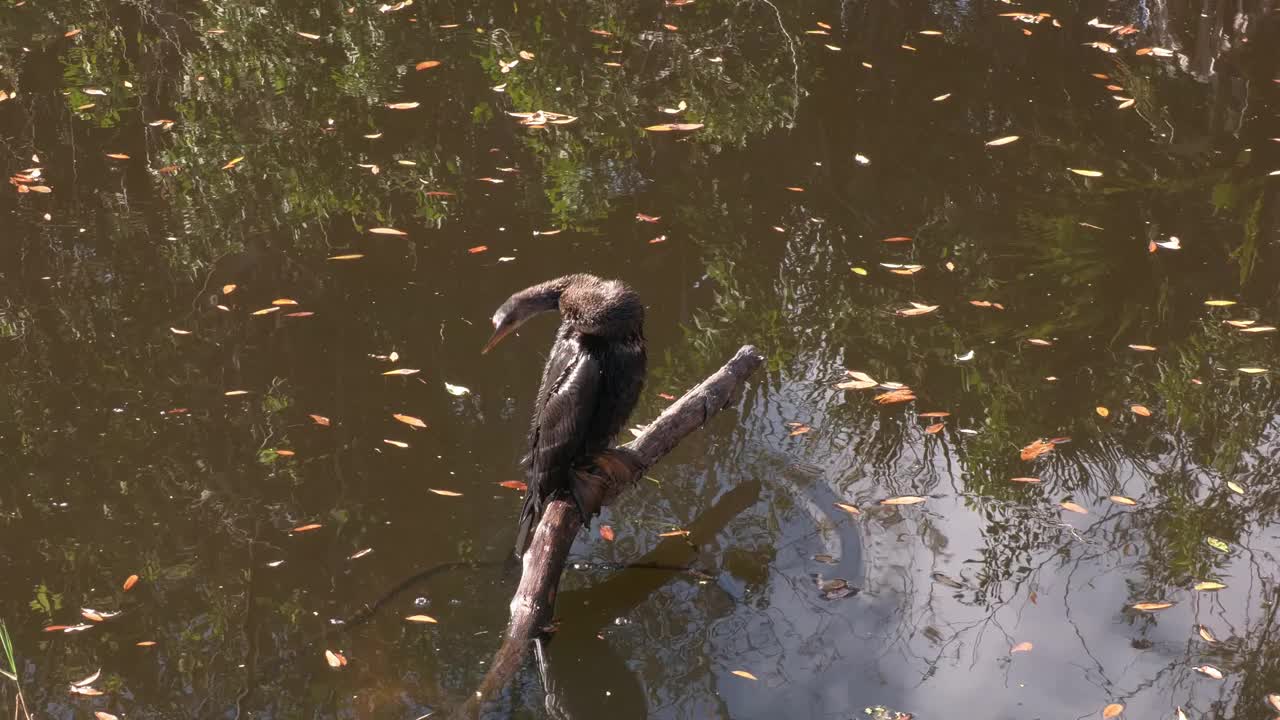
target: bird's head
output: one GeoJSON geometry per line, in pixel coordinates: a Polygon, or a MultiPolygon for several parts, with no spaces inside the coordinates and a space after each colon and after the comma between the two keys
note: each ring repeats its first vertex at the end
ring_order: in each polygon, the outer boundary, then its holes
{"type": "Polygon", "coordinates": [[[481,351],[483,355],[494,347],[505,337],[536,315],[558,309],[560,299],[574,276],[568,276],[527,288],[516,293],[506,300],[491,318],[495,330],[481,351]]]}

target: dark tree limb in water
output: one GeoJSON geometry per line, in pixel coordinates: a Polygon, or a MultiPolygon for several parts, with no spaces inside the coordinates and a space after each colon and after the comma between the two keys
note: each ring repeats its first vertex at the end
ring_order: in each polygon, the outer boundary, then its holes
{"type": "MultiPolygon", "coordinates": [[[[578,477],[593,489],[583,494],[584,509],[593,514],[612,502],[681,441],[730,404],[746,380],[764,361],[754,346],[743,347],[721,368],[670,406],[632,442],[603,454],[592,468],[582,471],[578,477]]],[[[532,639],[543,633],[551,620],[557,591],[568,554],[581,525],[581,520],[572,503],[564,500],[555,500],[548,505],[535,531],[532,542],[524,555],[521,580],[511,603],[511,616],[502,644],[478,690],[457,713],[457,717],[474,717],[479,713],[482,703],[504,687],[522,664],[532,639]]]]}

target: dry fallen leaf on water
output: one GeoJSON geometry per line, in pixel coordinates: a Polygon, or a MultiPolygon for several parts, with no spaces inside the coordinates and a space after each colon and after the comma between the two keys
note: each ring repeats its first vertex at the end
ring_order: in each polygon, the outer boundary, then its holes
{"type": "Polygon", "coordinates": [[[128,591],[136,585],[140,579],[137,574],[132,574],[127,577],[122,586],[122,591],[128,591]]]}
{"type": "Polygon", "coordinates": [[[1103,172],[1096,170],[1088,169],[1066,168],[1071,172],[1078,175],[1086,177],[1099,177],[1103,176],[1103,172]]]}
{"type": "Polygon", "coordinates": [[[1267,372],[1266,368],[1254,367],[1242,367],[1238,368],[1239,372],[1247,374],[1262,374],[1267,372]]]}
{"type": "Polygon", "coordinates": [[[452,384],[446,381],[444,384],[447,392],[451,395],[458,397],[469,395],[472,391],[470,389],[464,386],[452,384]]]}
{"type": "Polygon", "coordinates": [[[992,147],[1003,146],[1018,141],[1021,137],[1017,135],[1009,135],[985,142],[986,146],[992,147]]]}
{"type": "Polygon", "coordinates": [[[232,390],[224,392],[224,397],[233,397],[245,395],[250,392],[246,390],[232,390]]]}
{"type": "Polygon", "coordinates": [[[1119,703],[1111,703],[1104,707],[1102,713],[1102,717],[1107,720],[1110,720],[1119,716],[1123,713],[1125,706],[1119,703]]]}
{"type": "Polygon", "coordinates": [[[1080,514],[1088,514],[1088,510],[1076,503],[1071,501],[1062,501],[1059,506],[1068,511],[1080,514]]]}
{"type": "Polygon", "coordinates": [[[1151,410],[1142,405],[1136,404],[1129,407],[1130,411],[1137,415],[1145,417],[1150,417],[1152,414],[1151,410]]]}
{"type": "Polygon", "coordinates": [[[417,615],[406,616],[404,619],[409,622],[424,624],[437,624],[438,621],[434,618],[428,615],[417,614],[417,615]]]}
{"type": "Polygon", "coordinates": [[[432,488],[428,488],[429,492],[442,496],[449,497],[459,497],[463,495],[463,493],[450,490],[432,488]]]}
{"type": "Polygon", "coordinates": [[[683,529],[678,529],[657,534],[660,538],[688,536],[691,531],[683,529]]]}
{"type": "Polygon", "coordinates": [[[230,160],[220,168],[223,170],[228,170],[235,167],[245,159],[243,155],[230,160]]]}
{"type": "Polygon", "coordinates": [[[644,127],[644,130],[651,132],[689,132],[703,128],[705,124],[699,123],[666,123],[644,127]]]}
{"type": "Polygon", "coordinates": [[[754,681],[759,679],[756,676],[749,672],[744,670],[735,670],[731,672],[733,675],[754,681]]]}
{"type": "Polygon", "coordinates": [[[930,425],[925,428],[924,432],[927,434],[937,434],[945,427],[944,423],[939,422],[930,425]]]}
{"type": "Polygon", "coordinates": [[[1137,351],[1148,352],[1153,352],[1157,350],[1157,348],[1153,346],[1149,345],[1137,344],[1131,344],[1127,346],[1132,349],[1137,351]]]}
{"type": "Polygon", "coordinates": [[[917,417],[922,418],[945,418],[950,416],[951,412],[941,411],[931,411],[931,412],[918,413],[917,417]]]}
{"type": "Polygon", "coordinates": [[[615,533],[611,526],[603,524],[599,526],[599,533],[601,538],[606,541],[611,542],[615,541],[615,533]]]}
{"type": "Polygon", "coordinates": [[[408,102],[388,103],[384,106],[389,109],[396,110],[409,110],[419,107],[420,103],[416,101],[408,102]]]}
{"type": "Polygon", "coordinates": [[[287,449],[275,449],[274,451],[278,456],[285,457],[292,457],[296,455],[295,451],[287,449]]]}
{"type": "Polygon", "coordinates": [[[188,335],[193,332],[189,330],[185,330],[173,327],[170,327],[171,332],[178,335],[188,335]]]}
{"type": "MultiPolygon", "coordinates": [[[[1212,644],[1218,641],[1216,637],[1208,627],[1200,625],[1196,628],[1199,636],[1206,642],[1212,644]]],[[[1277,712],[1280,712],[1280,707],[1277,707],[1277,712]]]]}
{"type": "MultiPolygon", "coordinates": [[[[90,685],[100,677],[101,669],[88,676],[80,680],[71,682],[70,684],[75,687],[84,687],[90,685]]],[[[45,631],[49,631],[47,627],[45,631]]]]}
{"type": "Polygon", "coordinates": [[[310,414],[309,417],[318,425],[327,427],[331,425],[330,419],[324,416],[314,414],[310,414]]]}
{"type": "Polygon", "coordinates": [[[880,501],[880,505],[893,506],[901,506],[919,504],[925,502],[927,498],[918,496],[898,496],[880,501]]]}
{"type": "Polygon", "coordinates": [[[469,248],[468,248],[467,252],[470,254],[477,254],[485,252],[489,249],[487,245],[481,245],[469,248]]]}
{"type": "Polygon", "coordinates": [[[120,153],[107,153],[106,157],[113,159],[122,160],[127,160],[131,158],[128,154],[120,153]]]}
{"type": "Polygon", "coordinates": [[[389,439],[383,439],[383,442],[398,448],[408,448],[409,444],[401,441],[389,439]]]}
{"type": "Polygon", "coordinates": [[[935,305],[931,305],[915,302],[911,302],[911,307],[898,310],[896,314],[900,316],[907,317],[917,316],[927,314],[935,311],[941,306],[935,305]]]}
{"type": "Polygon", "coordinates": [[[911,401],[917,398],[909,388],[900,388],[875,396],[876,403],[884,405],[911,401]]]}
{"type": "Polygon", "coordinates": [[[1132,609],[1143,612],[1153,612],[1163,610],[1172,607],[1175,603],[1162,601],[1154,602],[1140,602],[1131,606],[1132,609]]]}
{"type": "Polygon", "coordinates": [[[791,423],[793,429],[789,434],[789,436],[797,436],[811,432],[812,428],[808,425],[796,423],[791,423]]]}
{"type": "Polygon", "coordinates": [[[366,556],[373,552],[373,548],[366,548],[358,551],[347,557],[348,560],[355,560],[366,556]]]}
{"type": "Polygon", "coordinates": [[[1012,653],[1028,652],[1032,650],[1034,646],[1032,642],[1026,641],[1019,643],[1011,648],[1010,652],[1012,653]]]}
{"type": "Polygon", "coordinates": [[[337,261],[356,260],[364,257],[364,254],[347,254],[343,255],[332,256],[326,259],[328,260],[337,261]]]}
{"type": "Polygon", "coordinates": [[[1021,449],[1020,454],[1021,459],[1025,461],[1033,460],[1054,450],[1055,445],[1042,439],[1038,439],[1021,449]]]}
{"type": "Polygon", "coordinates": [[[107,712],[103,711],[95,711],[94,715],[97,720],[118,720],[117,716],[107,712]]]}
{"type": "Polygon", "coordinates": [[[1238,302],[1231,300],[1212,299],[1204,301],[1205,306],[1218,307],[1224,307],[1236,305],[1238,302]]]}
{"type": "Polygon", "coordinates": [[[912,238],[905,236],[896,236],[892,237],[884,238],[881,242],[888,243],[899,243],[912,242],[912,238]]]}
{"type": "Polygon", "coordinates": [[[387,376],[397,375],[402,376],[412,375],[421,371],[418,369],[402,368],[390,370],[382,373],[382,375],[387,376]]]}
{"type": "Polygon", "coordinates": [[[1202,581],[1196,583],[1193,588],[1195,591],[1216,591],[1227,588],[1225,584],[1215,581],[1202,581]]]}
{"type": "Polygon", "coordinates": [[[1120,495],[1112,495],[1108,497],[1114,503],[1127,506],[1137,506],[1137,501],[1126,496],[1120,495]]]}
{"type": "Polygon", "coordinates": [[[290,532],[299,533],[313,531],[322,527],[322,524],[312,523],[293,528],[290,532]]]}
{"type": "Polygon", "coordinates": [[[1044,347],[1050,346],[1054,343],[1051,341],[1039,338],[1029,338],[1026,342],[1029,344],[1044,347]]]}
{"type": "Polygon", "coordinates": [[[437,67],[441,65],[441,61],[435,60],[428,60],[417,63],[414,70],[421,71],[437,67]]]}
{"type": "Polygon", "coordinates": [[[396,413],[398,414],[393,414],[393,418],[403,423],[416,428],[428,428],[427,424],[419,418],[412,416],[396,413]]]}
{"type": "Polygon", "coordinates": [[[860,509],[853,505],[835,501],[834,506],[853,515],[860,515],[861,513],[860,509]]]}
{"type": "Polygon", "coordinates": [[[1042,481],[1038,478],[1032,477],[1015,477],[1010,479],[1010,482],[1023,483],[1039,483],[1042,481]]]}
{"type": "Polygon", "coordinates": [[[134,644],[137,647],[151,647],[157,645],[157,641],[140,641],[134,644]]]}
{"type": "Polygon", "coordinates": [[[527,490],[527,485],[525,482],[516,480],[508,480],[497,483],[501,487],[509,489],[517,490],[522,492],[527,490]]]}
{"type": "Polygon", "coordinates": [[[346,665],[348,661],[342,654],[329,650],[325,650],[324,656],[328,665],[333,668],[339,668],[346,665]]]}
{"type": "Polygon", "coordinates": [[[297,35],[303,38],[311,40],[317,40],[321,39],[321,36],[317,34],[300,31],[294,31],[297,35]]]}
{"type": "Polygon", "coordinates": [[[370,229],[369,232],[374,234],[378,234],[400,236],[408,236],[407,232],[393,228],[387,227],[376,227],[370,229]]]}
{"type": "Polygon", "coordinates": [[[1191,668],[1194,670],[1216,680],[1221,680],[1225,677],[1220,669],[1210,665],[1202,665],[1191,668]]]}
{"type": "Polygon", "coordinates": [[[1109,409],[1104,406],[1097,406],[1094,411],[1100,416],[1104,418],[1109,417],[1110,413],[1109,409]]]}
{"type": "Polygon", "coordinates": [[[1234,481],[1228,481],[1226,484],[1229,489],[1233,492],[1240,495],[1244,495],[1245,493],[1244,488],[1240,485],[1234,481]]]}
{"type": "Polygon", "coordinates": [[[260,316],[272,313],[277,311],[280,309],[278,306],[274,306],[255,311],[250,314],[256,316],[260,316]]]}

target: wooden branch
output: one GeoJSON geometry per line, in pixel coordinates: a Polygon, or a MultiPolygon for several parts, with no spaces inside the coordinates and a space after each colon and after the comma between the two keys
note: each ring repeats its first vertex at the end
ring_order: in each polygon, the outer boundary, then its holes
{"type": "MultiPolygon", "coordinates": [[[[754,346],[743,347],[721,368],[670,406],[632,442],[596,458],[594,466],[577,473],[576,481],[587,512],[594,514],[638,481],[645,471],[674,449],[679,443],[730,404],[747,379],[764,361],[754,346]]],[[[511,616],[502,644],[474,696],[456,713],[454,717],[477,717],[483,703],[503,688],[522,664],[531,640],[545,633],[552,617],[557,590],[567,557],[581,525],[581,520],[572,503],[558,499],[548,504],[524,555],[521,580],[511,603],[511,616]]]]}

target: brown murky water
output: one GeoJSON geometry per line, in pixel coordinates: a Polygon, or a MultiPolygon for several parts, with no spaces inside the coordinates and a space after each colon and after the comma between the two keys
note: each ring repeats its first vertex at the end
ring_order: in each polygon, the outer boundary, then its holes
{"type": "MultiPolygon", "coordinates": [[[[0,7],[0,146],[9,183],[0,195],[0,450],[0,613],[15,643],[17,679],[35,718],[440,717],[474,690],[499,640],[515,580],[500,567],[514,537],[520,446],[554,320],[544,319],[482,358],[490,313],[514,289],[584,269],[629,280],[647,301],[651,377],[634,421],[642,424],[749,341],[769,357],[738,406],[685,443],[603,518],[617,538],[580,537],[561,601],[551,667],[572,718],[855,718],[878,704],[923,718],[1085,718],[1122,703],[1125,717],[1273,718],[1280,679],[1277,620],[1277,347],[1280,207],[1280,24],[1271,2],[1012,4],[988,2],[413,3],[26,1],[0,7]],[[874,398],[894,388],[839,389],[851,370],[910,387],[915,400],[881,405],[874,398]],[[691,562],[711,580],[610,564],[691,562]],[[526,128],[511,113],[544,110],[578,119],[526,128]],[[1019,458],[1032,441],[1070,438],[1033,460],[1019,458]],[[836,578],[862,590],[835,600],[820,587],[836,578]],[[444,562],[456,564],[388,596],[401,581],[444,562]],[[95,697],[67,692],[99,668],[95,697]],[[334,624],[385,598],[366,622],[334,624]],[[658,123],[703,124],[694,131],[645,131],[658,123]],[[325,649],[350,661],[331,670],[325,649]],[[689,541],[659,534],[692,527],[689,541]]],[[[528,666],[500,703],[515,717],[542,717],[542,683],[528,666]]],[[[0,677],[4,712],[15,703],[15,683],[0,677]]]]}

